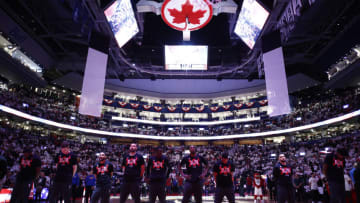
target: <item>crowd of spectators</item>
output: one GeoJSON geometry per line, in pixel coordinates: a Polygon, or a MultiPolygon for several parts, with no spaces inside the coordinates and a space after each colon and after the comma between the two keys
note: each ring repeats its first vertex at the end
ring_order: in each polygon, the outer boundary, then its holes
{"type": "MultiPolygon", "coordinates": [[[[346,146],[349,150],[345,168],[348,175],[354,167],[357,159],[360,154],[360,129],[353,129],[351,132],[343,133],[333,137],[314,140],[308,140],[301,142],[260,145],[240,145],[236,144],[231,146],[214,145],[202,146],[197,147],[198,154],[202,155],[209,163],[210,169],[218,159],[221,153],[226,150],[229,154],[230,159],[236,165],[235,174],[234,172],[236,193],[243,196],[253,194],[252,181],[253,175],[256,171],[266,177],[268,189],[265,190],[273,193],[275,188],[272,179],[272,170],[279,154],[284,153],[288,158],[288,163],[295,168],[295,172],[294,179],[298,185],[302,182],[301,187],[297,189],[297,198],[314,198],[312,190],[315,186],[323,189],[322,195],[316,192],[316,198],[326,198],[326,180],[321,170],[325,154],[337,148],[346,146]],[[316,177],[317,183],[313,182],[316,177]]],[[[47,135],[44,131],[26,130],[16,125],[9,125],[3,122],[0,127],[1,153],[8,161],[8,170],[7,177],[4,187],[10,187],[14,186],[16,174],[19,169],[19,158],[24,147],[29,147],[33,149],[33,153],[38,155],[42,161],[41,174],[40,178],[35,182],[41,184],[39,188],[49,187],[54,173],[55,165],[53,160],[55,156],[60,150],[60,145],[64,138],[53,134],[47,135]]],[[[75,196],[81,196],[85,184],[85,180],[87,176],[91,175],[91,168],[97,159],[97,154],[104,151],[114,166],[114,173],[112,189],[113,194],[119,193],[122,178],[121,167],[122,157],[127,153],[128,145],[119,144],[81,143],[75,140],[69,140],[71,150],[77,155],[79,161],[78,166],[78,179],[73,182],[74,186],[75,196]]],[[[183,181],[176,166],[187,152],[187,146],[163,146],[163,151],[169,158],[172,170],[166,184],[168,194],[181,194],[183,181]]],[[[204,194],[210,195],[214,192],[215,186],[215,182],[210,170],[204,184],[204,194]]],[[[139,145],[138,152],[143,155],[145,159],[151,155],[152,146],[146,145],[139,145]]],[[[147,184],[144,182],[142,187],[143,195],[147,193],[147,184]]]]}
{"type": "Polygon", "coordinates": [[[114,121],[104,117],[99,118],[81,115],[77,111],[75,104],[75,96],[72,94],[65,94],[63,93],[51,94],[41,91],[36,91],[21,87],[17,87],[6,90],[0,90],[0,104],[14,108],[26,113],[46,119],[75,126],[108,131],[148,135],[167,136],[204,136],[225,135],[260,132],[283,129],[300,126],[321,121],[341,115],[358,109],[360,102],[360,90],[355,88],[351,88],[340,90],[322,90],[321,88],[305,90],[298,92],[293,95],[293,112],[287,115],[275,117],[262,117],[260,121],[209,126],[166,126],[114,121]]]}
{"type": "Polygon", "coordinates": [[[21,111],[35,116],[54,121],[62,123],[70,124],[70,125],[88,128],[101,129],[101,120],[97,118],[82,115],[77,112],[75,106],[73,95],[65,95],[39,93],[23,88],[18,87],[10,90],[1,90],[0,104],[10,107],[14,108],[21,111]]]}

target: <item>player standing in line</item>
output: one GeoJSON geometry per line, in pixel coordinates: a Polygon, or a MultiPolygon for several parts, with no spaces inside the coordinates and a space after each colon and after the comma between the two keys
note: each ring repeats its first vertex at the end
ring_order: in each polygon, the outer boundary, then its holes
{"type": "Polygon", "coordinates": [[[188,203],[192,194],[194,194],[195,199],[196,203],[201,203],[202,201],[202,190],[203,182],[204,178],[207,173],[208,169],[208,163],[203,157],[196,154],[196,147],[192,145],[191,147],[190,145],[190,155],[184,157],[181,162],[178,168],[182,176],[186,179],[186,183],[185,183],[183,196],[182,203],[188,203]],[[181,167],[183,166],[184,164],[186,167],[185,174],[181,167]]]}
{"type": "Polygon", "coordinates": [[[77,159],[75,155],[70,150],[68,141],[64,141],[61,146],[61,151],[56,157],[54,161],[56,164],[56,172],[53,183],[52,188],[51,186],[49,201],[50,203],[54,203],[58,201],[61,196],[65,202],[66,203],[70,203],[71,201],[71,196],[72,192],[71,190],[72,182],[72,178],[75,174],[77,170],[77,159]]]}
{"type": "Polygon", "coordinates": [[[326,156],[323,167],[323,172],[327,178],[330,192],[330,202],[345,202],[345,187],[344,170],[345,165],[346,167],[346,162],[345,158],[348,154],[347,150],[344,148],[338,148],[336,151],[326,156]]]}
{"type": "Polygon", "coordinates": [[[10,203],[27,202],[28,202],[29,193],[30,193],[33,182],[34,181],[36,177],[40,175],[41,163],[40,158],[32,154],[32,152],[30,148],[26,148],[23,152],[23,156],[20,157],[19,161],[20,166],[20,170],[16,177],[16,182],[12,192],[10,203]]]}
{"type": "Polygon", "coordinates": [[[122,164],[122,168],[124,172],[124,177],[123,182],[121,187],[120,198],[120,203],[124,203],[127,199],[130,193],[132,197],[135,201],[135,203],[140,203],[140,182],[144,174],[145,170],[145,163],[143,157],[139,154],[137,154],[137,144],[133,143],[130,146],[129,153],[124,158],[122,164]]]}
{"type": "Polygon", "coordinates": [[[234,179],[233,174],[235,167],[233,163],[228,160],[228,155],[225,151],[222,155],[221,161],[219,161],[214,165],[213,172],[216,184],[216,188],[214,202],[217,203],[221,203],[225,195],[230,203],[235,203],[235,202],[234,179]]]}
{"type": "Polygon", "coordinates": [[[96,187],[91,197],[91,203],[97,203],[100,198],[102,203],[109,203],[110,201],[111,180],[113,172],[113,165],[105,158],[107,158],[104,152],[99,153],[99,162],[94,166],[93,170],[93,174],[95,174],[96,178],[96,187]]]}
{"type": "Polygon", "coordinates": [[[286,158],[284,154],[280,154],[279,157],[279,161],[275,166],[273,170],[273,176],[274,176],[277,188],[277,198],[279,203],[283,203],[287,201],[289,202],[287,203],[291,203],[295,202],[294,196],[293,185],[292,175],[293,173],[292,167],[287,164],[286,162],[286,158]]]}
{"type": "Polygon", "coordinates": [[[166,203],[166,194],[165,187],[166,179],[168,176],[170,171],[169,162],[167,158],[167,157],[162,154],[162,150],[160,147],[156,147],[158,148],[155,148],[155,156],[150,157],[147,167],[146,174],[146,179],[149,184],[150,191],[149,192],[149,202],[151,203],[155,203],[156,199],[156,197],[158,197],[160,202],[162,203],[166,203]]]}

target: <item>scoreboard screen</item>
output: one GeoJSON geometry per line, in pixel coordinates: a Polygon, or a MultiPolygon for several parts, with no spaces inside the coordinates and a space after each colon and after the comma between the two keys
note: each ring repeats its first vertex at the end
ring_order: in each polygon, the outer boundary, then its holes
{"type": "Polygon", "coordinates": [[[208,46],[186,45],[178,45],[172,46],[166,45],[165,48],[165,69],[168,70],[207,70],[208,52],[208,46]]]}

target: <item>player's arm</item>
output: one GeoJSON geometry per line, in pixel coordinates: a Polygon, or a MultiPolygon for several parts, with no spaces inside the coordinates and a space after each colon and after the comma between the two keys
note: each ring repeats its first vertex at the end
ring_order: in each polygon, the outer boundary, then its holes
{"type": "Polygon", "coordinates": [[[186,161],[187,160],[183,159],[182,160],[178,165],[178,171],[180,172],[181,176],[188,180],[189,179],[191,178],[191,175],[184,174],[183,169],[182,171],[182,167],[185,163],[186,161]]]}
{"type": "Polygon", "coordinates": [[[39,177],[40,176],[41,168],[41,166],[37,166],[39,167],[36,167],[35,172],[36,175],[34,176],[39,177]]]}
{"type": "Polygon", "coordinates": [[[77,171],[78,165],[77,167],[78,161],[78,157],[77,159],[76,155],[72,156],[71,157],[71,161],[73,169],[73,175],[74,177],[77,171]]]}
{"type": "Polygon", "coordinates": [[[213,172],[214,179],[216,184],[217,184],[217,177],[218,173],[217,172],[213,172]]]}
{"type": "Polygon", "coordinates": [[[294,180],[295,179],[292,179],[292,184],[294,188],[298,188],[298,184],[297,186],[294,180]]]}
{"type": "Polygon", "coordinates": [[[112,164],[109,165],[110,169],[109,167],[110,171],[110,175],[112,178],[113,174],[114,168],[112,164]]]}
{"type": "Polygon", "coordinates": [[[150,158],[148,161],[148,163],[146,168],[146,172],[145,175],[147,178],[150,177],[150,170],[152,166],[152,162],[150,158]]]}
{"type": "Polygon", "coordinates": [[[41,166],[42,165],[38,166],[37,166],[35,170],[36,177],[39,177],[40,176],[41,166]]]}
{"type": "Polygon", "coordinates": [[[77,167],[78,167],[76,163],[74,166],[73,164],[73,175],[74,177],[77,171],[77,167]]]}
{"type": "Polygon", "coordinates": [[[145,162],[142,156],[141,155],[140,163],[141,167],[140,176],[142,178],[144,174],[145,170],[145,162]]]}
{"type": "Polygon", "coordinates": [[[327,176],[328,166],[327,162],[326,164],[325,162],[323,165],[323,171],[322,171],[325,176],[327,176]]]}
{"type": "Polygon", "coordinates": [[[273,176],[276,181],[280,175],[280,171],[279,167],[275,166],[273,169],[273,176]]]}
{"type": "Polygon", "coordinates": [[[333,164],[332,163],[332,159],[333,157],[329,155],[327,155],[324,161],[323,168],[322,173],[323,171],[323,173],[326,177],[328,180],[327,173],[329,165],[333,164]]]}
{"type": "Polygon", "coordinates": [[[166,168],[165,175],[166,173],[166,178],[168,178],[170,174],[171,171],[170,168],[169,160],[166,158],[165,161],[166,168]]]}
{"type": "Polygon", "coordinates": [[[179,171],[181,176],[184,177],[184,172],[183,174],[182,165],[185,163],[183,161],[185,160],[181,160],[181,162],[179,162],[177,166],[178,170],[179,171]]]}
{"type": "Polygon", "coordinates": [[[55,166],[56,171],[58,168],[58,161],[59,159],[57,155],[54,160],[55,166]]]}
{"type": "Polygon", "coordinates": [[[213,172],[214,180],[217,186],[217,178],[219,171],[219,167],[217,163],[215,163],[213,167],[213,172]]]}
{"type": "Polygon", "coordinates": [[[200,177],[203,178],[205,177],[208,171],[209,167],[208,163],[207,162],[204,158],[201,158],[204,165],[204,168],[203,172],[200,177]]]}
{"type": "Polygon", "coordinates": [[[122,172],[125,173],[125,171],[126,159],[124,155],[122,162],[122,166],[121,169],[122,167],[122,172]]]}
{"type": "Polygon", "coordinates": [[[93,167],[93,174],[96,180],[97,180],[97,169],[95,164],[93,167]]]}
{"type": "Polygon", "coordinates": [[[202,174],[200,175],[203,177],[205,177],[208,171],[209,167],[210,166],[206,165],[202,174]]]}
{"type": "Polygon", "coordinates": [[[291,168],[291,174],[290,172],[291,177],[289,178],[291,178],[291,182],[295,182],[294,181],[293,168],[291,168]]]}
{"type": "Polygon", "coordinates": [[[35,159],[35,176],[36,178],[40,176],[41,166],[41,160],[39,159],[35,159]]]}
{"type": "Polygon", "coordinates": [[[231,172],[230,173],[232,180],[233,184],[235,182],[234,175],[233,175],[235,171],[235,166],[232,162],[231,165],[231,172]]]}
{"type": "Polygon", "coordinates": [[[145,164],[142,164],[141,167],[140,177],[143,177],[145,170],[145,164]]]}

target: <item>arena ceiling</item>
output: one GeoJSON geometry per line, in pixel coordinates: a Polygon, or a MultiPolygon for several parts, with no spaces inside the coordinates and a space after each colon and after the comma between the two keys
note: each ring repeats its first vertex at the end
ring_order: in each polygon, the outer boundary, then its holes
{"type": "MultiPolygon", "coordinates": [[[[105,7],[110,4],[112,0],[51,0],[47,1],[29,0],[0,1],[1,9],[40,45],[52,59],[50,65],[42,65],[45,69],[44,76],[49,82],[63,75],[73,72],[83,74],[90,36],[94,31],[110,37],[109,54],[110,58],[106,78],[123,80],[128,78],[141,79],[250,79],[259,78],[259,58],[262,46],[258,45],[251,51],[233,32],[234,27],[242,4],[242,0],[233,1],[239,6],[236,14],[221,14],[213,18],[207,26],[191,33],[191,44],[209,45],[209,63],[208,71],[188,72],[170,72],[164,70],[164,54],[163,45],[168,44],[182,44],[182,33],[167,26],[160,17],[152,13],[137,13],[136,17],[141,31],[121,49],[117,45],[103,13],[105,7]]],[[[354,46],[359,40],[356,34],[358,29],[360,4],[358,0],[335,1],[323,0],[316,0],[312,6],[305,6],[298,11],[300,15],[297,19],[284,23],[279,28],[279,22],[290,0],[259,0],[270,12],[270,16],[261,35],[269,33],[277,29],[292,28],[291,32],[282,43],[284,50],[287,74],[291,75],[302,72],[318,80],[324,80],[327,68],[354,46]]],[[[44,64],[41,58],[34,57],[40,64],[44,64]]],[[[134,0],[132,4],[136,5],[139,0],[134,0]]],[[[305,5],[310,0],[302,0],[305,5]]]]}

